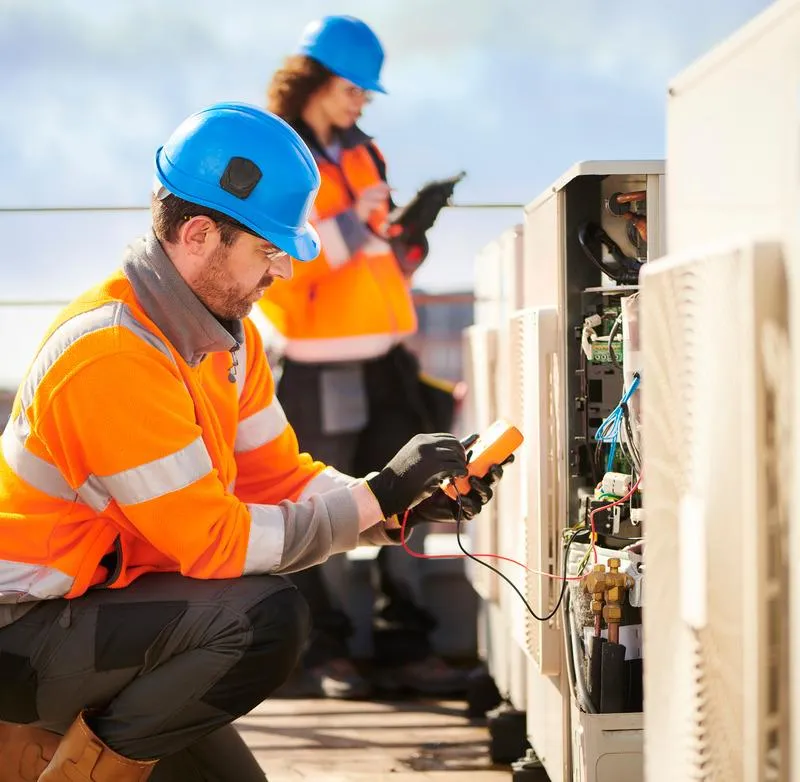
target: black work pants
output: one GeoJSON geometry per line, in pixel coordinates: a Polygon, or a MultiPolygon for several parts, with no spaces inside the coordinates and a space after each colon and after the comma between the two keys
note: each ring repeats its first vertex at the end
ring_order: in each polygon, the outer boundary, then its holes
{"type": "Polygon", "coordinates": [[[278,576],[252,576],[226,580],[194,580],[174,574],[150,574],[119,590],[97,589],[73,600],[43,601],[17,621],[0,629],[0,720],[32,724],[63,734],[81,710],[90,709],[89,724],[103,742],[124,756],[139,760],[162,758],[152,779],[219,780],[257,780],[265,777],[230,723],[259,704],[286,680],[297,660],[308,633],[308,609],[304,599],[286,579],[278,576]]]}
{"type": "MultiPolygon", "coordinates": [[[[437,430],[421,393],[418,381],[419,369],[417,359],[404,347],[398,346],[381,358],[355,364],[308,364],[285,360],[277,395],[297,435],[301,450],[347,474],[362,476],[382,468],[408,440],[418,433],[437,430]],[[323,409],[327,403],[323,374],[347,366],[360,374],[367,407],[366,421],[356,430],[327,431],[323,409]]],[[[385,548],[379,553],[374,581],[377,593],[373,638],[376,657],[389,666],[424,659],[431,651],[429,636],[435,626],[433,618],[413,600],[407,589],[391,577],[385,548]]],[[[319,565],[293,575],[292,579],[309,603],[312,620],[311,642],[304,656],[305,667],[313,667],[339,657],[349,657],[347,640],[353,629],[348,616],[333,605],[319,565]]]]}

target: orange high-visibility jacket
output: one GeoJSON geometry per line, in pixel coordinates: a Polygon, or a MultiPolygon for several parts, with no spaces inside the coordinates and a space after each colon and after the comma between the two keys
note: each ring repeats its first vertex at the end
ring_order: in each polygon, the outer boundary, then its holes
{"type": "MultiPolygon", "coordinates": [[[[250,573],[292,572],[358,545],[359,511],[350,487],[355,480],[298,453],[297,439],[274,395],[274,385],[258,334],[250,320],[222,325],[200,302],[179,275],[152,233],[130,248],[121,271],[68,306],[52,325],[20,388],[2,442],[0,461],[0,606],[39,599],[78,596],[94,585],[121,587],[150,571],[178,572],[195,578],[225,578],[250,573]]],[[[380,524],[365,538],[371,542],[390,542],[380,524]]],[[[15,615],[0,611],[0,626],[15,615]]]]}
{"type": "Polygon", "coordinates": [[[341,136],[341,155],[338,163],[328,157],[306,125],[299,121],[295,126],[313,151],[321,173],[321,185],[312,218],[322,240],[322,254],[312,262],[295,264],[292,280],[275,280],[260,303],[263,312],[286,338],[285,356],[300,362],[318,362],[371,359],[383,355],[404,338],[416,331],[417,323],[409,286],[388,243],[375,234],[386,219],[388,206],[373,213],[367,228],[353,211],[360,192],[383,181],[367,145],[372,141],[356,127],[341,136]]]}

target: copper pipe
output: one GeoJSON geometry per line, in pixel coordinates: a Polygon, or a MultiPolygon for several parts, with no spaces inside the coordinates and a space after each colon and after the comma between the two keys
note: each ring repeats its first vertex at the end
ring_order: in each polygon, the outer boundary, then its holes
{"type": "Polygon", "coordinates": [[[635,191],[617,194],[615,197],[616,202],[620,204],[646,200],[646,190],[639,191],[635,191]]]}
{"type": "Polygon", "coordinates": [[[619,644],[619,633],[620,625],[617,623],[608,623],[608,639],[609,643],[619,644]]]}
{"type": "Polygon", "coordinates": [[[623,215],[625,219],[632,223],[645,243],[647,240],[647,221],[645,217],[636,213],[628,212],[623,215]]]}

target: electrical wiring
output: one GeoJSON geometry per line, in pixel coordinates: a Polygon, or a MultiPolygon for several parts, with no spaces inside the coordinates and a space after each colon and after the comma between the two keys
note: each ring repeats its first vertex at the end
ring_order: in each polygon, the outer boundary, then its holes
{"type": "Polygon", "coordinates": [[[627,402],[621,405],[623,409],[624,429],[625,438],[633,458],[632,460],[638,473],[641,468],[641,456],[636,443],[631,422],[629,406],[627,402]]]}
{"type": "Polygon", "coordinates": [[[596,528],[594,517],[596,513],[618,505],[628,500],[635,492],[638,488],[643,474],[639,473],[638,477],[627,494],[614,502],[607,505],[601,506],[593,510],[589,515],[589,520],[591,532],[590,540],[592,553],[594,562],[597,563],[598,559],[596,541],[597,537],[596,528]]]}
{"type": "Polygon", "coordinates": [[[630,386],[624,393],[621,400],[614,409],[600,425],[595,434],[595,439],[599,442],[604,442],[610,444],[606,462],[606,471],[610,472],[613,468],[617,445],[619,441],[621,428],[624,423],[624,409],[633,394],[637,390],[640,383],[640,373],[635,373],[634,378],[630,386]]]}
{"type": "Polygon", "coordinates": [[[608,340],[609,357],[610,357],[614,366],[618,368],[622,368],[614,352],[613,346],[613,342],[620,325],[622,324],[622,311],[614,321],[614,322],[609,333],[608,340]]]}
{"type": "Polygon", "coordinates": [[[581,224],[577,232],[577,239],[586,257],[601,271],[620,285],[629,284],[637,284],[640,269],[643,264],[638,259],[627,256],[613,239],[606,232],[602,227],[594,223],[589,222],[581,224]],[[596,241],[605,246],[616,263],[618,268],[612,268],[593,252],[589,245],[591,241],[596,241]]]}
{"type": "Polygon", "coordinates": [[[410,549],[406,540],[406,527],[410,510],[405,511],[401,524],[401,543],[406,553],[416,558],[425,559],[449,559],[468,558],[489,569],[505,581],[515,592],[522,601],[530,615],[538,621],[547,621],[553,617],[559,609],[563,600],[568,581],[581,581],[581,576],[566,576],[569,551],[571,545],[579,534],[590,532],[585,526],[565,531],[572,533],[564,548],[564,556],[562,570],[562,575],[547,573],[531,569],[522,563],[511,558],[496,554],[475,554],[466,550],[461,539],[461,526],[463,522],[463,508],[461,495],[457,494],[458,510],[455,521],[456,525],[456,540],[462,554],[427,555],[410,549]],[[558,600],[550,613],[542,617],[537,615],[525,597],[516,585],[501,571],[484,561],[481,557],[501,560],[510,562],[524,568],[528,572],[561,581],[562,585],[558,600]]]}
{"type": "Polygon", "coordinates": [[[591,444],[590,422],[588,398],[587,375],[588,366],[586,354],[581,350],[580,353],[580,379],[581,387],[580,391],[581,395],[585,401],[583,407],[583,446],[587,452],[587,458],[592,476],[592,480],[596,482],[598,480],[597,457],[597,450],[593,455],[591,444]]]}

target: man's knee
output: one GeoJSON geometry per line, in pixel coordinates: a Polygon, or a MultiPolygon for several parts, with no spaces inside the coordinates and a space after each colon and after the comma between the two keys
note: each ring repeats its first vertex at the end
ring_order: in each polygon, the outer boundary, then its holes
{"type": "Polygon", "coordinates": [[[247,612],[253,626],[253,643],[250,650],[253,655],[262,654],[269,657],[282,681],[291,673],[307,641],[311,626],[310,611],[307,601],[296,588],[285,590],[257,604],[247,612]]]}
{"type": "Polygon", "coordinates": [[[224,674],[202,698],[204,702],[231,715],[239,716],[248,712],[280,686],[287,678],[296,664],[308,636],[310,628],[310,613],[306,601],[295,588],[283,590],[256,603],[246,612],[249,622],[249,641],[239,659],[229,671],[224,674]]]}

